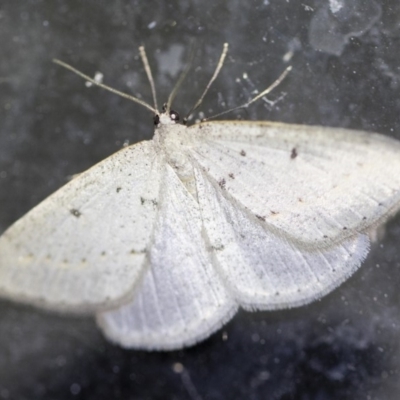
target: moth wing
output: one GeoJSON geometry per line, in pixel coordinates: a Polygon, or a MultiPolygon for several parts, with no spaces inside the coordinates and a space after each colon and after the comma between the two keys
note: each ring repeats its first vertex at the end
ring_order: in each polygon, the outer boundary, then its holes
{"type": "Polygon", "coordinates": [[[156,218],[162,165],[156,153],[152,142],[142,142],[120,151],[78,176],[30,211],[7,230],[0,238],[0,296],[39,305],[47,308],[76,311],[89,311],[118,304],[129,295],[143,271],[148,246],[156,218]]]}
{"type": "Polygon", "coordinates": [[[339,129],[261,122],[209,122],[189,127],[192,143],[187,150],[193,162],[201,168],[213,182],[218,183],[225,193],[261,221],[268,229],[284,239],[289,239],[307,246],[317,248],[331,245],[373,227],[400,208],[400,142],[378,134],[339,129]]]}
{"type": "Polygon", "coordinates": [[[97,321],[107,337],[125,347],[165,350],[178,349],[195,343],[210,335],[232,317],[237,309],[237,304],[227,291],[212,263],[209,250],[205,244],[202,229],[202,222],[198,203],[186,189],[171,167],[167,165],[160,200],[160,210],[155,230],[153,242],[150,249],[147,270],[132,300],[114,310],[97,314],[97,321]]]}
{"type": "Polygon", "coordinates": [[[252,215],[234,200],[226,198],[222,189],[216,184],[211,182],[203,171],[197,169],[196,176],[198,197],[205,231],[214,254],[215,264],[222,277],[223,281],[234,295],[235,300],[245,309],[278,309],[302,305],[318,298],[332,290],[352,274],[361,264],[369,249],[368,236],[359,234],[326,248],[314,249],[302,247],[271,232],[262,222],[252,215]]]}

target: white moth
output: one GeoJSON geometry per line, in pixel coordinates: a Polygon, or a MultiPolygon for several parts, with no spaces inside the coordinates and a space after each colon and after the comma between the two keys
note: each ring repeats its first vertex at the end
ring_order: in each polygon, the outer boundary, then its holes
{"type": "MultiPolygon", "coordinates": [[[[33,209],[8,229],[0,239],[0,293],[2,297],[60,311],[95,313],[100,327],[110,340],[124,347],[161,350],[178,349],[196,343],[212,334],[231,318],[240,307],[249,310],[273,310],[303,305],[319,298],[335,288],[358,268],[368,253],[370,232],[400,208],[400,142],[378,134],[333,128],[244,121],[201,122],[189,127],[177,123],[177,114],[169,110],[174,91],[164,112],[158,113],[154,93],[155,108],[131,98],[155,112],[156,130],[153,138],[125,148],[81,174],[33,209]]],[[[141,48],[141,54],[154,92],[154,86],[146,56],[141,48]]],[[[227,50],[226,44],[219,63],[209,87],[219,71],[227,50]]],[[[106,86],[57,61],[98,86],[106,86]]],[[[266,94],[283,76],[255,99],[266,94]]]]}

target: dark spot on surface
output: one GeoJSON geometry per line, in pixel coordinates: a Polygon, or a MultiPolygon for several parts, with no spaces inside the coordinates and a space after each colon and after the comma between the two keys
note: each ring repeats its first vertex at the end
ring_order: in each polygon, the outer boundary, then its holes
{"type": "Polygon", "coordinates": [[[117,187],[116,190],[117,194],[118,193],[120,192],[122,188],[121,187],[117,187]]]}
{"type": "Polygon", "coordinates": [[[291,156],[290,157],[291,159],[295,159],[296,158],[298,154],[296,148],[293,148],[291,152],[291,156]]]}
{"type": "Polygon", "coordinates": [[[298,198],[298,201],[302,203],[303,201],[303,199],[302,198],[298,198]]]}
{"type": "Polygon", "coordinates": [[[362,219],[362,220],[366,220],[368,218],[364,216],[362,219]]]}
{"type": "Polygon", "coordinates": [[[278,215],[279,213],[280,212],[274,211],[271,210],[271,214],[274,215],[278,215]]]}
{"type": "Polygon", "coordinates": [[[256,217],[260,220],[265,221],[265,217],[264,216],[256,215],[256,217]]]}
{"type": "Polygon", "coordinates": [[[323,238],[326,239],[329,237],[327,235],[323,235],[323,238]]]}
{"type": "Polygon", "coordinates": [[[279,296],[280,294],[280,292],[276,292],[275,295],[275,296],[279,296]]]}
{"type": "Polygon", "coordinates": [[[82,258],[81,261],[82,263],[86,263],[87,262],[86,258],[82,258]]]}
{"type": "Polygon", "coordinates": [[[246,156],[246,152],[243,150],[241,150],[240,155],[242,156],[246,156]]]}
{"type": "Polygon", "coordinates": [[[101,256],[105,256],[106,254],[105,250],[104,252],[103,250],[101,253],[101,256]]]}
{"type": "Polygon", "coordinates": [[[80,211],[76,209],[71,209],[70,212],[72,215],[78,218],[82,215],[80,211]]]}
{"type": "Polygon", "coordinates": [[[160,118],[158,114],[157,114],[153,117],[154,125],[157,126],[159,124],[160,120],[160,118]]]}
{"type": "Polygon", "coordinates": [[[220,251],[224,249],[225,248],[224,245],[220,244],[222,245],[214,246],[211,247],[216,251],[220,251]]]}
{"type": "Polygon", "coordinates": [[[383,206],[383,203],[379,202],[381,203],[378,203],[378,206],[383,206]]]}
{"type": "Polygon", "coordinates": [[[233,173],[229,173],[229,175],[228,175],[231,179],[235,179],[235,177],[233,173]]]}
{"type": "Polygon", "coordinates": [[[343,230],[347,230],[347,227],[345,226],[344,225],[343,230]]]}
{"type": "Polygon", "coordinates": [[[218,183],[221,188],[221,189],[225,189],[226,182],[224,178],[222,178],[218,183]]]}

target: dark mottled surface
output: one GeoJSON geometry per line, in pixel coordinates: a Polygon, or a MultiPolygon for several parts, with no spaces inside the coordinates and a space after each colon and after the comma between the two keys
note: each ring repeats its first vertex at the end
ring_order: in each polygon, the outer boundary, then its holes
{"type": "MultiPolygon", "coordinates": [[[[66,181],[68,176],[80,172],[120,148],[124,142],[132,143],[152,136],[152,114],[125,100],[95,88],[87,89],[79,78],[51,63],[53,56],[69,62],[90,74],[100,70],[110,85],[150,99],[148,86],[136,47],[145,43],[153,67],[160,101],[165,100],[194,41],[198,50],[191,76],[176,100],[174,109],[184,112],[197,98],[212,71],[224,41],[230,42],[230,53],[221,75],[205,101],[202,111],[209,115],[244,101],[255,88],[262,89],[274,80],[288,64],[282,59],[292,50],[293,71],[285,82],[268,97],[274,104],[261,101],[250,109],[230,117],[337,126],[376,131],[399,138],[400,8],[396,1],[374,1],[365,9],[358,0],[330,1],[332,8],[343,6],[333,17],[326,1],[178,1],[26,0],[22,2],[1,2],[0,10],[0,232],[66,181]],[[246,72],[250,80],[236,81],[246,72]]],[[[387,400],[399,398],[399,346],[400,222],[398,217],[388,224],[384,237],[373,248],[362,268],[341,287],[320,301],[298,309],[278,312],[240,313],[225,328],[200,345],[183,351],[164,353],[151,353],[123,350],[106,342],[91,319],[67,318],[0,301],[0,399],[303,399],[370,399],[387,400]]]]}

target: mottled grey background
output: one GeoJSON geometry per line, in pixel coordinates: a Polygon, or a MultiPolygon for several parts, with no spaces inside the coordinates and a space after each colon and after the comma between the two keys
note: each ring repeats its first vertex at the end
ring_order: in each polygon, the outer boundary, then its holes
{"type": "MultiPolygon", "coordinates": [[[[377,131],[400,139],[400,68],[400,6],[397,1],[325,0],[296,1],[292,0],[210,1],[46,0],[4,1],[0,2],[0,232],[67,181],[68,177],[85,169],[119,149],[123,144],[151,138],[153,129],[151,113],[132,103],[96,88],[86,88],[82,80],[52,63],[50,59],[57,57],[92,75],[96,70],[104,73],[106,83],[150,100],[148,85],[137,51],[139,45],[146,44],[161,102],[166,99],[193,43],[197,49],[194,67],[173,107],[183,113],[195,101],[212,72],[224,42],[230,42],[230,53],[220,77],[206,99],[202,110],[209,115],[245,101],[255,89],[262,89],[272,82],[290,62],[294,70],[284,83],[269,96],[269,101],[261,101],[248,110],[233,114],[228,118],[265,119],[377,131]]],[[[62,317],[4,301],[0,302],[0,399],[318,399],[399,399],[399,350],[400,220],[398,216],[388,224],[383,238],[373,248],[362,268],[341,287],[321,300],[299,309],[275,312],[240,313],[223,329],[201,344],[183,351],[156,353],[123,350],[106,342],[91,319],[62,317]]]]}

